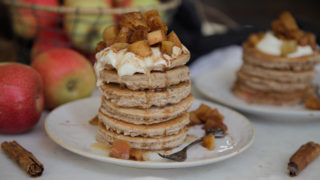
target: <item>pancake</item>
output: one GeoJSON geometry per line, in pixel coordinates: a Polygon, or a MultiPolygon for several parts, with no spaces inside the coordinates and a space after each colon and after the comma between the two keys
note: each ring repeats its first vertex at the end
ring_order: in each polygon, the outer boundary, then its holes
{"type": "Polygon", "coordinates": [[[115,139],[123,140],[128,142],[130,144],[131,148],[147,150],[158,150],[171,149],[181,145],[186,137],[187,133],[187,128],[182,129],[179,133],[172,135],[168,136],[154,137],[133,137],[115,133],[115,132],[107,130],[104,125],[100,122],[99,127],[96,136],[97,143],[98,142],[110,145],[112,145],[115,139]]]}
{"type": "Polygon", "coordinates": [[[152,107],[148,109],[132,108],[126,108],[118,106],[117,106],[104,98],[102,98],[102,103],[100,109],[100,111],[109,116],[110,117],[121,120],[128,123],[137,124],[151,124],[164,122],[175,118],[181,115],[187,111],[190,107],[193,101],[193,97],[191,93],[190,95],[178,103],[172,105],[168,105],[164,107],[152,107]]]}
{"type": "Polygon", "coordinates": [[[261,91],[266,92],[283,92],[283,93],[287,92],[291,92],[300,91],[305,89],[311,86],[311,82],[306,81],[304,82],[297,82],[293,83],[283,82],[279,82],[275,80],[258,77],[257,76],[249,75],[240,71],[237,73],[238,81],[242,84],[243,84],[252,89],[261,91]]]}
{"type": "Polygon", "coordinates": [[[100,72],[100,80],[105,83],[113,83],[120,84],[125,87],[132,90],[156,89],[161,88],[167,88],[165,87],[176,85],[182,82],[184,82],[189,81],[190,77],[190,75],[189,70],[187,66],[182,66],[163,72],[158,72],[154,71],[149,74],[150,75],[144,74],[135,74],[131,76],[125,76],[119,77],[116,71],[114,70],[104,70],[100,72]]]}
{"type": "Polygon", "coordinates": [[[285,92],[284,93],[274,92],[265,92],[254,90],[251,89],[237,82],[233,87],[232,90],[235,96],[246,101],[247,103],[254,104],[259,104],[280,105],[296,105],[302,102],[305,98],[306,97],[313,94],[314,92],[314,88],[312,87],[302,91],[293,92],[289,93],[285,92]]]}
{"type": "Polygon", "coordinates": [[[174,119],[161,123],[154,124],[148,125],[137,125],[124,122],[120,120],[117,120],[108,116],[104,114],[100,111],[98,115],[100,122],[101,122],[105,125],[106,129],[114,132],[118,134],[122,134],[127,136],[131,136],[136,137],[134,136],[148,137],[167,136],[171,135],[176,134],[182,130],[189,122],[189,113],[187,112],[180,116],[174,119]]]}
{"type": "Polygon", "coordinates": [[[188,81],[162,89],[153,90],[137,91],[133,91],[125,88],[121,88],[121,87],[117,85],[105,84],[100,87],[100,91],[103,96],[112,103],[118,106],[125,107],[130,107],[149,108],[152,106],[162,107],[168,104],[174,104],[178,103],[189,95],[191,91],[191,85],[190,81],[188,81]]]}
{"type": "Polygon", "coordinates": [[[316,73],[314,70],[314,68],[310,70],[302,71],[279,70],[275,69],[268,69],[258,66],[253,65],[246,63],[241,66],[240,71],[246,73],[246,74],[262,78],[273,80],[280,82],[307,82],[312,82],[313,78],[315,77],[316,73]]]}
{"type": "Polygon", "coordinates": [[[312,70],[316,64],[320,62],[320,52],[318,51],[314,52],[312,55],[308,55],[299,57],[291,58],[266,54],[260,51],[255,48],[248,45],[248,43],[244,43],[243,46],[243,59],[244,63],[252,64],[253,65],[258,66],[269,69],[277,69],[288,70],[297,71],[308,70],[312,70]]]}

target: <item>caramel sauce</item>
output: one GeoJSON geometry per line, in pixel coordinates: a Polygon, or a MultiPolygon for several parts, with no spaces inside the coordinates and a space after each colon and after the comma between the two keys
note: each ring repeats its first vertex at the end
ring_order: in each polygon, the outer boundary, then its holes
{"type": "Polygon", "coordinates": [[[198,137],[199,136],[187,134],[186,139],[185,137],[184,143],[190,143],[197,139],[198,137]]]}
{"type": "Polygon", "coordinates": [[[104,152],[107,154],[109,154],[111,149],[111,146],[101,143],[93,143],[95,144],[91,144],[90,148],[91,146],[91,148],[99,151],[104,152]]]}
{"type": "Polygon", "coordinates": [[[94,126],[98,125],[99,119],[98,120],[98,115],[97,115],[89,121],[89,124],[94,125],[94,126]]]}

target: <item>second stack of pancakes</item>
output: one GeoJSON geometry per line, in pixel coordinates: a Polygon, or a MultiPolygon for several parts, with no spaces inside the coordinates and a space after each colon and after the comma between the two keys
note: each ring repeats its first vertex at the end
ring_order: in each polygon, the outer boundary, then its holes
{"type": "Polygon", "coordinates": [[[307,33],[299,29],[292,15],[288,12],[283,12],[279,18],[272,23],[273,31],[271,32],[252,34],[243,45],[243,64],[237,74],[237,79],[232,90],[236,96],[245,100],[250,103],[277,105],[295,105],[303,102],[305,98],[314,94],[313,80],[316,74],[315,66],[320,60],[320,55],[315,43],[315,37],[312,33],[307,33]],[[282,40],[282,45],[278,48],[282,55],[275,55],[262,52],[261,49],[269,52],[277,50],[278,42],[282,40]],[[259,43],[264,39],[264,43],[269,42],[269,46],[263,46],[259,43]],[[306,53],[305,49],[313,49],[306,53]],[[299,51],[301,49],[305,51],[299,51]],[[298,51],[300,55],[297,55],[298,51]]]}
{"type": "Polygon", "coordinates": [[[268,104],[275,105],[295,105],[300,103],[307,97],[313,94],[314,90],[312,82],[316,74],[314,66],[319,59],[315,56],[304,57],[300,59],[298,58],[291,59],[279,57],[274,57],[273,59],[248,46],[248,44],[244,44],[243,60],[243,64],[237,74],[237,80],[233,88],[233,92],[238,96],[250,103],[268,104]]]}

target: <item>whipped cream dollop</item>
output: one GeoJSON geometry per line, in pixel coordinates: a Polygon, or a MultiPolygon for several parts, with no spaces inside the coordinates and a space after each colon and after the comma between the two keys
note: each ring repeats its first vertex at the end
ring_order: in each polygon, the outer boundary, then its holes
{"type": "MultiPolygon", "coordinates": [[[[262,52],[273,55],[280,56],[281,54],[281,47],[283,43],[283,40],[279,39],[275,36],[274,36],[272,32],[267,32],[257,45],[256,48],[262,52]]],[[[287,57],[291,58],[303,56],[313,54],[313,50],[312,50],[311,46],[297,46],[297,50],[294,52],[287,55],[287,57]]]]}
{"type": "Polygon", "coordinates": [[[96,56],[97,61],[94,67],[96,72],[97,78],[97,85],[99,86],[102,82],[101,83],[99,72],[103,70],[106,65],[110,65],[117,70],[118,76],[132,75],[136,73],[143,73],[145,74],[156,66],[162,66],[170,68],[171,66],[171,61],[179,56],[184,53],[190,53],[185,46],[180,47],[174,46],[172,50],[172,55],[162,54],[159,47],[151,47],[152,55],[147,57],[140,57],[133,53],[126,50],[128,49],[123,49],[117,52],[115,52],[109,47],[106,48],[97,53],[96,56]]]}

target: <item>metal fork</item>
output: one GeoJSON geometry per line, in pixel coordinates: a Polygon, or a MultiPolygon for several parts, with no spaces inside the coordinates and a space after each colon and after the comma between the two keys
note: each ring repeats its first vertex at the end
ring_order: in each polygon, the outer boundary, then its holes
{"type": "MultiPolygon", "coordinates": [[[[166,155],[158,153],[158,155],[164,158],[175,161],[181,162],[186,160],[187,156],[187,150],[192,146],[196,144],[201,142],[202,141],[204,136],[194,141],[188,145],[186,146],[181,150],[175,153],[168,155],[166,155]]],[[[223,138],[225,135],[225,131],[221,129],[213,130],[215,129],[208,129],[210,130],[206,130],[206,135],[210,134],[214,134],[215,136],[215,138],[223,138]]]]}

